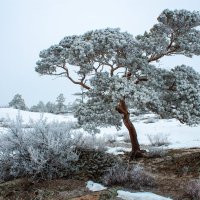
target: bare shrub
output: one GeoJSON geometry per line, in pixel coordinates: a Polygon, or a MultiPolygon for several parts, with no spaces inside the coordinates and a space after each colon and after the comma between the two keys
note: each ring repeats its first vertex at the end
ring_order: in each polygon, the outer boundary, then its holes
{"type": "Polygon", "coordinates": [[[151,146],[147,148],[148,152],[148,156],[151,157],[164,157],[167,153],[168,151],[166,149],[159,147],[157,147],[151,146]]]}
{"type": "Polygon", "coordinates": [[[154,123],[158,121],[158,119],[153,118],[149,118],[145,120],[144,123],[149,124],[150,123],[154,123]]]}
{"type": "Polygon", "coordinates": [[[132,187],[136,189],[137,189],[143,186],[151,186],[155,185],[155,178],[148,172],[142,167],[138,165],[133,166],[129,167],[125,165],[119,163],[114,166],[108,169],[107,173],[102,177],[102,179],[103,183],[109,186],[110,185],[119,185],[128,187],[132,187]]]}
{"type": "Polygon", "coordinates": [[[198,180],[193,180],[188,183],[186,187],[186,193],[191,196],[193,200],[200,200],[200,179],[196,179],[198,180]]]}
{"type": "Polygon", "coordinates": [[[44,120],[42,119],[37,122],[34,122],[29,126],[33,128],[23,128],[22,120],[19,115],[15,121],[10,120],[8,124],[8,131],[1,136],[0,147],[0,179],[4,180],[8,180],[13,178],[24,177],[29,177],[43,179],[51,179],[68,175],[70,173],[75,170],[73,162],[78,160],[79,157],[75,151],[73,140],[71,137],[72,125],[71,123],[62,123],[54,122],[49,124],[44,120]]]}
{"type": "Polygon", "coordinates": [[[139,165],[138,165],[134,166],[134,167],[130,169],[130,179],[131,185],[135,188],[139,188],[143,186],[154,186],[155,184],[155,179],[149,172],[145,171],[145,169],[139,165]]]}
{"type": "Polygon", "coordinates": [[[0,118],[0,127],[2,127],[6,128],[6,119],[4,118],[0,118]]]}
{"type": "Polygon", "coordinates": [[[4,122],[4,118],[0,118],[0,123],[3,123],[4,122]]]}
{"type": "Polygon", "coordinates": [[[125,132],[120,132],[122,131],[118,132],[117,133],[118,138],[119,137],[123,137],[125,132]]]}
{"type": "Polygon", "coordinates": [[[128,167],[124,165],[117,163],[119,164],[114,165],[113,167],[109,168],[107,172],[103,177],[102,179],[103,183],[109,186],[112,185],[122,185],[126,184],[129,178],[129,174],[128,167]]]}
{"type": "Polygon", "coordinates": [[[130,137],[128,133],[126,132],[124,132],[124,142],[129,143],[130,143],[130,137]]]}
{"type": "Polygon", "coordinates": [[[168,146],[170,144],[169,140],[169,136],[168,134],[158,133],[153,135],[147,134],[147,137],[150,143],[150,145],[158,147],[159,146],[168,146]]]}
{"type": "Polygon", "coordinates": [[[76,131],[73,135],[74,143],[76,146],[77,147],[84,149],[89,149],[93,150],[91,149],[97,150],[104,151],[106,147],[105,146],[105,138],[101,137],[97,137],[97,136],[93,134],[91,135],[92,134],[87,134],[79,131],[79,132],[76,131]]]}
{"type": "Polygon", "coordinates": [[[104,139],[106,143],[108,143],[112,144],[116,142],[116,140],[117,136],[113,134],[108,135],[108,134],[104,136],[104,139]]]}
{"type": "Polygon", "coordinates": [[[129,132],[120,132],[118,135],[119,137],[123,137],[123,141],[127,143],[130,143],[130,137],[128,133],[129,132]]]}

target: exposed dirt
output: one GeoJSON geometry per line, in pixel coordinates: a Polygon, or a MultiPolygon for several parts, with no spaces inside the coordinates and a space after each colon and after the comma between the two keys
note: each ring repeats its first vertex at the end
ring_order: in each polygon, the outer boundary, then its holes
{"type": "MultiPolygon", "coordinates": [[[[111,187],[106,190],[99,192],[90,192],[86,187],[86,180],[94,178],[97,182],[104,170],[111,165],[109,161],[113,162],[113,156],[107,156],[105,160],[102,154],[93,154],[90,150],[81,154],[88,162],[92,161],[92,164],[83,166],[81,172],[72,178],[69,179],[65,178],[57,180],[38,182],[34,182],[24,178],[6,182],[0,184],[0,200],[55,200],[95,200],[105,200],[109,199],[111,200],[118,199],[116,190],[120,188],[116,186],[111,187]],[[99,169],[96,164],[100,165],[99,169]],[[101,167],[100,174],[98,171],[101,167]],[[96,163],[95,160],[99,160],[96,163]]],[[[141,190],[150,191],[163,196],[170,197],[174,200],[193,200],[185,194],[185,187],[189,180],[200,177],[200,148],[194,148],[192,149],[187,149],[171,150],[163,157],[156,157],[152,158],[146,157],[131,161],[129,161],[129,155],[127,154],[118,156],[118,158],[130,165],[140,164],[153,173],[156,179],[157,185],[151,188],[141,188],[141,190]]],[[[128,188],[128,190],[132,190],[132,188],[128,188]]]]}
{"type": "MultiPolygon", "coordinates": [[[[152,172],[155,176],[157,181],[156,187],[152,188],[151,187],[151,191],[161,195],[170,197],[174,200],[187,200],[191,199],[185,192],[186,186],[190,180],[200,177],[200,148],[193,148],[189,149],[183,149],[169,150],[167,154],[164,157],[144,158],[137,159],[136,161],[131,161],[130,163],[139,164],[143,166],[148,170],[152,172]]],[[[127,161],[128,155],[124,155],[127,157],[126,159],[127,161]]]]}

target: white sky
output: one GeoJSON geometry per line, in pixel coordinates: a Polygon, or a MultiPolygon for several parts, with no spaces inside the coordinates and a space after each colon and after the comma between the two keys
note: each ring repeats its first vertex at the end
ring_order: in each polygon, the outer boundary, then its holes
{"type": "MultiPolygon", "coordinates": [[[[1,63],[0,68],[0,106],[8,104],[16,93],[21,94],[28,106],[36,104],[41,100],[45,102],[50,101],[54,101],[59,94],[63,93],[66,98],[66,102],[71,102],[76,98],[70,94],[80,91],[79,87],[74,85],[64,78],[55,78],[48,76],[39,76],[34,69],[40,51],[47,48],[52,45],[58,43],[65,35],[81,34],[93,29],[112,27],[112,28],[119,27],[122,31],[126,31],[134,35],[141,34],[146,30],[150,29],[156,21],[157,16],[166,8],[173,9],[181,9],[196,10],[200,11],[200,1],[196,0],[0,0],[0,59],[1,63]]],[[[200,58],[188,59],[175,57],[161,60],[160,66],[172,66],[184,63],[193,66],[200,72],[200,58]]]]}

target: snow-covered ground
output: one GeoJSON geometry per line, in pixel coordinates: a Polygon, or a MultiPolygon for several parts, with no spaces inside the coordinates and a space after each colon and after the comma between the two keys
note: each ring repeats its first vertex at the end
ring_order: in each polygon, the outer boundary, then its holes
{"type": "MultiPolygon", "coordinates": [[[[170,144],[166,147],[169,148],[183,148],[200,147],[200,125],[196,126],[190,126],[183,124],[181,124],[178,120],[174,119],[156,119],[154,123],[147,123],[147,121],[152,121],[150,120],[156,116],[152,114],[146,114],[148,115],[143,115],[143,117],[133,117],[132,121],[137,131],[140,144],[148,145],[149,144],[149,140],[147,136],[148,135],[156,135],[161,134],[165,136],[167,136],[170,144]],[[137,119],[140,118],[142,119],[137,119]]],[[[108,135],[106,136],[116,135],[117,130],[113,127],[108,127],[110,128],[101,128],[101,134],[108,135]]],[[[118,136],[121,133],[127,132],[127,130],[123,125],[122,128],[117,134],[118,136]]],[[[112,152],[111,148],[109,151],[112,152]]]]}
{"type": "Polygon", "coordinates": [[[42,118],[47,120],[47,122],[56,121],[60,122],[65,121],[75,121],[76,119],[71,115],[59,115],[48,113],[47,113],[29,112],[11,108],[0,108],[0,121],[2,118],[7,119],[15,120],[18,114],[19,115],[23,118],[22,119],[24,124],[28,123],[31,121],[29,120],[37,121],[41,119],[42,118]]]}
{"type": "MultiPolygon", "coordinates": [[[[159,134],[168,135],[168,139],[170,143],[169,148],[181,148],[200,147],[200,125],[192,127],[182,124],[175,119],[166,120],[162,119],[151,119],[156,117],[153,115],[149,114],[141,116],[137,117],[134,117],[132,120],[136,128],[138,135],[138,139],[141,144],[149,144],[149,141],[147,135],[154,135],[159,134]],[[152,123],[146,123],[150,121],[152,123]]],[[[31,120],[36,121],[42,118],[47,120],[47,122],[56,121],[60,122],[65,121],[77,121],[72,115],[58,115],[47,113],[40,114],[42,113],[24,111],[20,111],[16,109],[8,108],[0,108],[0,120],[9,118],[14,120],[20,114],[25,124],[31,120]]],[[[109,137],[117,135],[121,133],[127,132],[126,128],[123,126],[119,132],[113,127],[105,128],[101,128],[101,137],[104,135],[109,137]]],[[[5,130],[0,126],[0,131],[5,130]]],[[[107,150],[112,153],[112,149],[107,150]]],[[[119,153],[119,148],[117,150],[119,153]]]]}
{"type": "Polygon", "coordinates": [[[139,122],[135,123],[135,126],[138,132],[138,138],[141,143],[148,144],[148,138],[145,136],[148,134],[152,135],[157,134],[164,134],[168,135],[168,137],[170,144],[167,148],[185,148],[196,147],[200,147],[200,126],[191,127],[184,124],[181,124],[178,120],[174,119],[168,120],[161,119],[153,123],[149,123],[147,124],[143,122],[139,122]]]}

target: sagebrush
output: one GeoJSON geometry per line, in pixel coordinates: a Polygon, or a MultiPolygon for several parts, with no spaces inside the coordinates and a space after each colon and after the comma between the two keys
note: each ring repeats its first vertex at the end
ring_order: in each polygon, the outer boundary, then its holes
{"type": "Polygon", "coordinates": [[[200,177],[199,179],[193,180],[192,180],[187,184],[186,189],[186,193],[191,196],[193,200],[200,200],[200,177]]]}
{"type": "Polygon", "coordinates": [[[159,147],[149,146],[148,148],[147,146],[148,153],[148,157],[154,158],[155,157],[162,157],[166,156],[166,155],[168,152],[168,150],[163,148],[164,147],[159,147]]]}
{"type": "Polygon", "coordinates": [[[48,124],[46,120],[42,119],[36,122],[32,122],[30,126],[32,128],[24,128],[21,117],[17,116],[16,121],[9,120],[7,124],[7,132],[1,135],[0,146],[0,180],[7,180],[20,177],[30,177],[40,179],[51,179],[69,175],[72,172],[76,169],[73,163],[79,159],[79,157],[75,150],[74,142],[72,137],[73,125],[72,123],[65,123],[53,122],[48,124]]]}
{"type": "Polygon", "coordinates": [[[154,186],[155,184],[155,179],[153,175],[145,170],[142,166],[138,165],[133,166],[129,166],[119,163],[108,169],[107,173],[102,177],[102,182],[107,185],[109,186],[114,185],[119,185],[129,187],[136,189],[140,188],[144,186],[154,186]]]}
{"type": "Polygon", "coordinates": [[[151,146],[157,146],[155,147],[164,146],[168,146],[170,144],[169,139],[169,134],[157,133],[153,135],[147,134],[147,137],[149,141],[151,146]]]}

